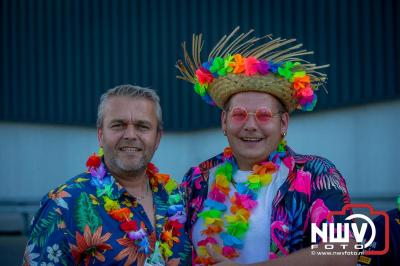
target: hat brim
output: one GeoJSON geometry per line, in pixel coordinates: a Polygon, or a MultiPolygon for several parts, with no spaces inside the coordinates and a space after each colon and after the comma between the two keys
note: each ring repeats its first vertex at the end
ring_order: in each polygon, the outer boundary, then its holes
{"type": "Polygon", "coordinates": [[[212,82],[207,90],[208,93],[218,107],[222,109],[232,95],[242,92],[253,91],[267,93],[272,95],[279,99],[285,106],[288,112],[290,113],[295,110],[298,104],[291,93],[293,93],[292,84],[286,80],[271,73],[271,74],[263,76],[257,74],[255,75],[249,76],[242,74],[234,74],[231,73],[217,78],[212,82]]]}

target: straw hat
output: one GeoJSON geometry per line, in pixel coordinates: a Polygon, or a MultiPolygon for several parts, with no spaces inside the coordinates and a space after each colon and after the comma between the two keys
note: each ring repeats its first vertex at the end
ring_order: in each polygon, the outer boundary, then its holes
{"type": "Polygon", "coordinates": [[[177,66],[182,75],[176,77],[194,84],[194,90],[208,103],[222,108],[228,99],[234,94],[247,91],[255,91],[268,93],[279,99],[285,106],[289,113],[296,109],[307,111],[313,110],[317,100],[316,92],[320,86],[325,84],[327,76],[315,70],[329,66],[317,66],[306,61],[300,57],[313,53],[299,48],[303,45],[299,44],[293,45],[294,39],[287,40],[278,38],[274,39],[269,35],[260,38],[251,36],[253,30],[234,38],[239,28],[237,28],[228,36],[224,35],[211,52],[207,61],[201,61],[200,53],[203,45],[202,35],[193,35],[192,50],[192,57],[187,51],[185,43],[182,44],[185,63],[178,59],[177,66]]]}

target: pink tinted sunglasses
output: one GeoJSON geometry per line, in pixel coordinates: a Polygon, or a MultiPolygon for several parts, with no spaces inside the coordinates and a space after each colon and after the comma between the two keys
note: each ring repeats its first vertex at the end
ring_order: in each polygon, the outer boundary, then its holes
{"type": "Polygon", "coordinates": [[[274,113],[269,109],[265,107],[261,107],[256,110],[256,112],[250,112],[245,108],[241,106],[237,106],[232,108],[227,112],[229,113],[232,120],[237,123],[243,123],[247,120],[249,115],[253,115],[258,123],[261,124],[265,124],[269,122],[273,117],[282,113],[281,111],[274,113]]]}

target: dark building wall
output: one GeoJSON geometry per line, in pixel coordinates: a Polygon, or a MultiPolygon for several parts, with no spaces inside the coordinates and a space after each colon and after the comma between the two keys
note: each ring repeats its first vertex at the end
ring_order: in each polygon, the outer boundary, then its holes
{"type": "Polygon", "coordinates": [[[271,33],[276,37],[291,38],[295,37],[306,49],[316,51],[308,60],[321,64],[329,64],[327,94],[321,89],[316,111],[320,110],[392,99],[400,97],[400,89],[395,80],[400,74],[398,62],[400,47],[400,2],[395,0],[337,0],[229,1],[156,1],[38,0],[1,0],[0,121],[11,121],[94,126],[99,96],[106,90],[117,85],[128,83],[151,87],[157,90],[161,96],[166,130],[175,131],[189,130],[219,126],[219,111],[203,103],[194,93],[190,84],[174,79],[178,72],[174,67],[177,59],[182,57],[180,42],[185,41],[190,43],[192,33],[203,33],[205,41],[203,56],[207,54],[220,37],[240,25],[242,32],[254,28],[258,36],[271,33]]]}

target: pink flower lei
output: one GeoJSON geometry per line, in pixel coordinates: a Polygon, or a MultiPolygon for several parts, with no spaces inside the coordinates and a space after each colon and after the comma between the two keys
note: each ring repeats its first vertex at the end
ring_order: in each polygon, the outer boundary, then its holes
{"type": "Polygon", "coordinates": [[[212,185],[204,206],[208,208],[197,215],[203,219],[206,229],[201,232],[206,237],[197,243],[198,249],[198,253],[194,263],[205,265],[211,265],[215,263],[208,254],[206,248],[206,244],[211,244],[215,250],[231,260],[239,256],[239,251],[243,246],[243,239],[249,228],[249,221],[252,211],[257,205],[257,194],[258,190],[267,185],[272,181],[272,175],[278,171],[282,161],[286,164],[288,156],[285,147],[287,143],[283,140],[278,144],[278,149],[269,156],[269,160],[255,165],[254,164],[252,172],[248,177],[246,182],[236,184],[236,191],[233,196],[229,198],[230,189],[230,185],[233,181],[232,179],[235,163],[230,148],[226,148],[223,155],[224,163],[218,167],[215,173],[215,181],[212,185]],[[230,213],[226,215],[227,207],[225,203],[228,198],[231,203],[230,213]],[[222,250],[218,245],[218,241],[214,238],[218,234],[223,242],[222,250]]]}

